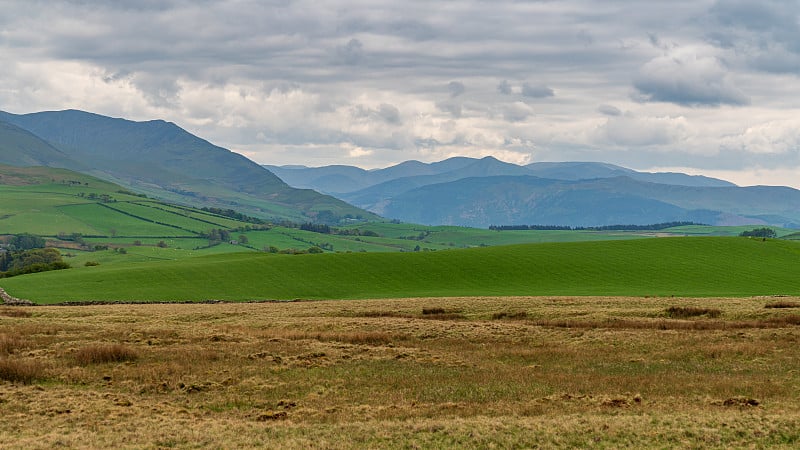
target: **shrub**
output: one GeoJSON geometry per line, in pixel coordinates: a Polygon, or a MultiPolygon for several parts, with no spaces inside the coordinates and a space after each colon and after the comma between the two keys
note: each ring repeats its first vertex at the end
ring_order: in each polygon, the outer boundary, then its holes
{"type": "Polygon", "coordinates": [[[84,265],[87,267],[98,266],[100,265],[100,263],[96,261],[86,261],[84,265]]]}
{"type": "Polygon", "coordinates": [[[76,353],[75,357],[79,364],[86,365],[91,364],[117,362],[134,361],[138,358],[138,354],[133,350],[121,344],[95,344],[81,349],[76,353]]]}
{"type": "Polygon", "coordinates": [[[706,315],[713,318],[719,317],[721,314],[721,310],[713,308],[685,307],[672,306],[666,310],[667,316],[673,318],[686,318],[706,315]]]}
{"type": "Polygon", "coordinates": [[[37,380],[44,379],[45,369],[43,365],[37,361],[33,360],[29,360],[12,358],[0,358],[0,379],[11,382],[16,383],[30,384],[37,380]]]}

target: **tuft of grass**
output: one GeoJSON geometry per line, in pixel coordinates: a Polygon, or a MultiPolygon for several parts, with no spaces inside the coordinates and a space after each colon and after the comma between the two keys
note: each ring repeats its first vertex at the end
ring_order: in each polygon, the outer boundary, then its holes
{"type": "Polygon", "coordinates": [[[45,367],[39,362],[34,360],[13,358],[0,358],[0,380],[3,380],[15,383],[30,384],[45,377],[45,367]]]}
{"type": "Polygon", "coordinates": [[[0,354],[8,355],[13,353],[17,350],[27,348],[27,343],[17,335],[0,334],[0,354]]]}
{"type": "MultiPolygon", "coordinates": [[[[314,340],[322,342],[333,342],[346,343],[358,345],[385,345],[392,342],[392,335],[388,333],[384,332],[354,331],[356,332],[319,332],[288,330],[271,330],[264,335],[273,338],[292,340],[314,340]]],[[[394,335],[394,339],[403,338],[403,336],[394,335]]]]}
{"type": "Polygon", "coordinates": [[[528,318],[527,312],[523,311],[518,312],[500,312],[492,314],[491,318],[494,320],[511,319],[519,320],[528,318]]]}
{"type": "Polygon", "coordinates": [[[4,308],[0,308],[0,316],[10,317],[15,318],[27,318],[32,316],[32,313],[29,311],[24,309],[11,307],[6,307],[4,308]]]}
{"type": "Polygon", "coordinates": [[[426,319],[443,320],[456,320],[465,319],[466,317],[461,314],[460,311],[449,311],[443,308],[439,307],[428,307],[422,309],[422,318],[426,319]]]}
{"type": "Polygon", "coordinates": [[[712,318],[720,317],[722,311],[718,309],[714,308],[686,307],[673,306],[666,309],[667,316],[673,318],[685,318],[696,317],[705,315],[712,318]]]}
{"type": "Polygon", "coordinates": [[[772,308],[776,309],[789,308],[800,308],[800,303],[791,301],[776,301],[765,304],[765,308],[772,308]]]}
{"type": "Polygon", "coordinates": [[[134,361],[138,358],[138,354],[133,350],[128,347],[121,344],[95,344],[83,348],[77,351],[75,357],[79,364],[84,365],[105,363],[118,362],[134,361]]]}

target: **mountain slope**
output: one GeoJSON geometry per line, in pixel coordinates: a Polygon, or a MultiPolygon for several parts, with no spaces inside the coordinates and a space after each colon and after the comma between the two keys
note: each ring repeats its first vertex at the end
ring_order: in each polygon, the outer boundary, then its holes
{"type": "MultiPolygon", "coordinates": [[[[0,113],[0,120],[5,120],[40,137],[86,167],[86,172],[150,194],[170,200],[193,204],[201,203],[236,208],[262,217],[310,220],[321,218],[328,220],[348,215],[367,217],[372,215],[333,198],[311,191],[292,188],[266,169],[238,154],[212,144],[187,132],[174,124],[162,121],[135,122],[79,111],[70,110],[19,115],[0,113]]],[[[46,165],[60,165],[57,161],[46,165]]]]}
{"type": "Polygon", "coordinates": [[[76,168],[81,165],[72,160],[64,153],[32,133],[19,127],[4,121],[0,121],[0,164],[5,164],[19,166],[52,166],[76,168]]]}
{"type": "Polygon", "coordinates": [[[575,181],[546,179],[530,176],[467,178],[447,183],[429,185],[408,191],[386,200],[380,206],[384,216],[411,222],[484,227],[494,224],[528,224],[586,226],[596,226],[622,224],[646,224],[676,221],[693,221],[714,224],[771,224],[784,226],[800,223],[800,191],[789,188],[749,187],[716,187],[712,188],[677,186],[643,182],[626,177],[575,181]]]}

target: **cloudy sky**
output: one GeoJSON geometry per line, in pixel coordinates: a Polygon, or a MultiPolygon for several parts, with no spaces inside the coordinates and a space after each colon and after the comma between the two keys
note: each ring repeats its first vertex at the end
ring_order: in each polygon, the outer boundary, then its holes
{"type": "Polygon", "coordinates": [[[263,164],[355,165],[367,168],[382,167],[410,159],[434,161],[457,155],[480,157],[490,155],[514,163],[545,161],[604,161],[642,170],[679,170],[722,177],[740,184],[783,184],[800,188],[800,1],[644,1],[586,0],[518,1],[242,0],[220,1],[179,0],[73,1],[0,0],[0,110],[17,113],[73,108],[137,120],[164,119],[263,164]]]}

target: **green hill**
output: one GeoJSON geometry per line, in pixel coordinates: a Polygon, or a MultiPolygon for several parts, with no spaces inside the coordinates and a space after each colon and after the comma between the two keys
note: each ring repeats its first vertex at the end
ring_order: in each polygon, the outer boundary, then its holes
{"type": "Polygon", "coordinates": [[[11,295],[43,303],[98,300],[127,301],[164,301],[220,299],[237,301],[264,299],[341,299],[445,296],[544,295],[733,296],[800,294],[796,278],[796,266],[800,256],[800,244],[790,241],[735,238],[668,238],[661,239],[522,245],[422,253],[383,253],[306,255],[228,254],[153,263],[90,267],[15,277],[1,282],[11,295]]]}
{"type": "MultiPolygon", "coordinates": [[[[80,164],[79,170],[122,185],[128,188],[174,202],[240,209],[258,217],[333,222],[347,216],[375,219],[374,215],[337,199],[313,191],[291,188],[272,173],[241,155],[217,146],[189,133],[174,124],[160,120],[137,122],[73,110],[19,115],[0,112],[0,119],[37,136],[80,164]]],[[[40,158],[34,163],[48,166],[75,167],[55,158],[40,158]]],[[[4,154],[0,154],[0,163],[20,165],[18,159],[6,159],[4,154]]]]}

